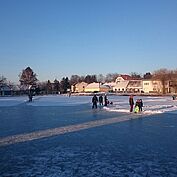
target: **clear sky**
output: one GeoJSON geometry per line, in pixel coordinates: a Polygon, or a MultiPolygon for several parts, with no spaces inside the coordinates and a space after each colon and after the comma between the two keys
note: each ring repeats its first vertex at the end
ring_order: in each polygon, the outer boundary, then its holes
{"type": "Polygon", "coordinates": [[[9,80],[17,82],[19,73],[29,65],[37,75],[39,80],[49,80],[60,79],[65,76],[69,77],[73,74],[83,75],[90,74],[94,74],[121,73],[128,74],[132,72],[142,73],[151,72],[160,68],[177,69],[177,0],[0,0],[0,75],[4,75],[9,80]]]}

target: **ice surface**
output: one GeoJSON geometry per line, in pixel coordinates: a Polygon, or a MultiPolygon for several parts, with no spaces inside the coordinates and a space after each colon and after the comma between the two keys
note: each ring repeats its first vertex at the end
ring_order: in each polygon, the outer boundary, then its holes
{"type": "Polygon", "coordinates": [[[177,143],[176,139],[177,135],[177,121],[176,117],[177,109],[177,101],[173,101],[170,97],[135,97],[134,100],[142,98],[144,103],[143,114],[137,116],[133,113],[129,113],[128,97],[124,96],[108,96],[108,99],[114,103],[103,108],[98,106],[97,110],[91,110],[91,96],[52,96],[40,96],[34,97],[33,102],[29,103],[27,97],[0,97],[0,141],[2,146],[0,146],[0,176],[7,177],[17,177],[21,176],[26,177],[32,176],[43,177],[43,176],[50,177],[120,177],[124,176],[131,177],[157,177],[166,176],[175,177],[177,173],[177,143]],[[149,118],[137,118],[147,116],[149,118]]]}
{"type": "MultiPolygon", "coordinates": [[[[91,101],[90,97],[86,96],[72,96],[72,97],[57,95],[59,96],[54,96],[51,95],[47,96],[37,97],[33,102],[28,103],[28,105],[35,106],[68,106],[77,105],[86,104],[90,102],[91,101]]],[[[35,97],[33,98],[35,99],[35,97]]]]}
{"type": "Polygon", "coordinates": [[[5,106],[16,106],[23,103],[27,102],[28,98],[26,97],[20,96],[22,97],[0,97],[0,107],[5,106]]]}
{"type": "Polygon", "coordinates": [[[176,117],[172,115],[169,120],[160,114],[162,117],[154,119],[138,119],[123,123],[89,129],[78,132],[66,134],[62,136],[51,137],[46,139],[42,139],[35,141],[22,143],[4,147],[0,147],[0,176],[11,176],[15,177],[22,176],[26,177],[30,176],[49,177],[84,177],[120,177],[124,176],[131,177],[167,177],[165,176],[175,177],[177,173],[177,150],[176,152],[177,143],[176,139],[177,127],[176,117]]]}

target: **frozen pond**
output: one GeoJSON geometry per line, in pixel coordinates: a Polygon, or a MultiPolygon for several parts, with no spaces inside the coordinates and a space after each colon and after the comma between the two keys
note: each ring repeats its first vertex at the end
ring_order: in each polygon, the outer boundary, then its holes
{"type": "Polygon", "coordinates": [[[36,176],[65,177],[76,176],[81,177],[86,176],[90,177],[103,176],[113,176],[111,177],[124,176],[136,177],[145,176],[177,176],[177,170],[177,101],[173,101],[170,97],[136,97],[133,99],[142,98],[144,103],[143,112],[140,116],[133,113],[129,113],[128,97],[124,96],[108,96],[109,100],[113,101],[113,105],[106,108],[99,108],[96,110],[91,110],[91,97],[87,96],[74,96],[70,97],[62,96],[44,96],[42,97],[36,97],[32,103],[27,102],[27,97],[18,97],[0,98],[0,172],[0,176],[36,176]]]}

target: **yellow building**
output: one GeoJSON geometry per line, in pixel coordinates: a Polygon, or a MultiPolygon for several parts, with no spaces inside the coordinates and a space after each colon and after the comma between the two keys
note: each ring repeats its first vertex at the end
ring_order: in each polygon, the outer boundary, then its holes
{"type": "Polygon", "coordinates": [[[80,82],[82,83],[78,83],[72,86],[72,92],[77,92],[78,93],[85,92],[85,89],[88,84],[85,82],[80,82]]]}
{"type": "Polygon", "coordinates": [[[111,89],[111,87],[107,85],[103,85],[99,83],[94,83],[96,82],[90,84],[89,83],[85,89],[85,92],[109,92],[111,89]]]}
{"type": "Polygon", "coordinates": [[[85,92],[99,92],[100,90],[100,83],[94,83],[96,82],[89,84],[88,84],[85,89],[85,92]]]}

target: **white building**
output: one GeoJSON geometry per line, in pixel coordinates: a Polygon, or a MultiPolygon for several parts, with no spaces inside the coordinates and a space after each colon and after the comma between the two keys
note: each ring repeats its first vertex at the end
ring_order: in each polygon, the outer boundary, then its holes
{"type": "Polygon", "coordinates": [[[162,93],[163,91],[163,87],[161,81],[157,80],[143,80],[143,89],[144,93],[162,93]]]}
{"type": "Polygon", "coordinates": [[[113,91],[116,92],[126,92],[127,90],[127,88],[129,81],[125,80],[126,81],[121,81],[117,82],[117,84],[113,87],[113,91]]]}
{"type": "Polygon", "coordinates": [[[141,93],[143,90],[143,84],[142,80],[130,80],[127,86],[127,92],[141,93]]]}

